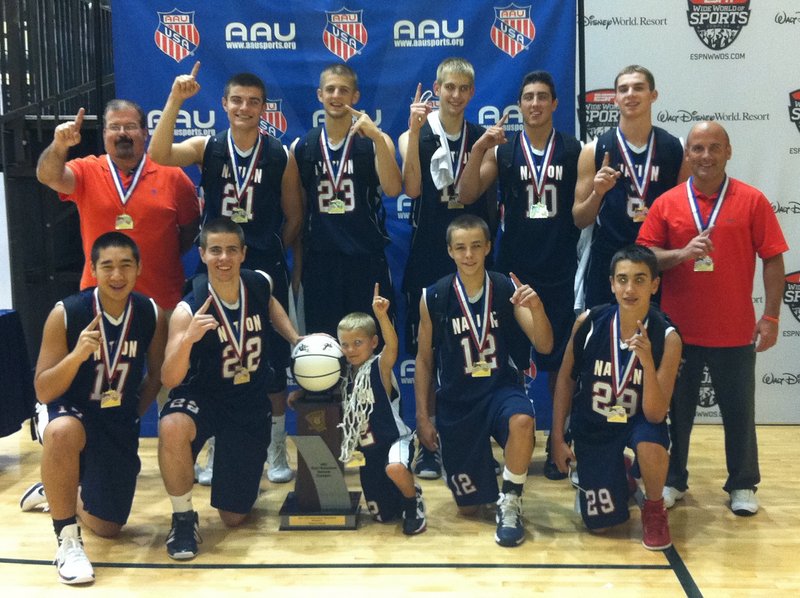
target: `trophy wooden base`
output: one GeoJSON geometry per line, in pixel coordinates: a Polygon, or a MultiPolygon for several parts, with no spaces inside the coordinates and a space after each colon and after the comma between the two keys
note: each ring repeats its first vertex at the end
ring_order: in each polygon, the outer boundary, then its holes
{"type": "Polygon", "coordinates": [[[298,503],[296,492],[289,492],[279,513],[280,517],[280,530],[355,530],[358,526],[358,517],[360,510],[361,491],[349,492],[350,507],[346,509],[327,509],[313,512],[301,509],[298,503]]]}

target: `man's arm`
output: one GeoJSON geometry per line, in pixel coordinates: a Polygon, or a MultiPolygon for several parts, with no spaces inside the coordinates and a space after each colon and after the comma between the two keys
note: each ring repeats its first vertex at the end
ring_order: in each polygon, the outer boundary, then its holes
{"type": "Polygon", "coordinates": [[[552,351],[554,342],[551,324],[547,316],[541,299],[530,285],[523,285],[516,275],[510,272],[510,276],[516,287],[511,299],[514,306],[514,315],[518,323],[538,353],[548,354],[552,351]]]}
{"type": "Polygon", "coordinates": [[[776,344],[778,333],[778,321],[785,280],[785,270],[783,254],[779,254],[763,260],[763,281],[765,292],[765,298],[764,313],[757,323],[755,328],[753,341],[757,343],[756,348],[757,352],[765,351],[776,344]]]}
{"type": "Polygon", "coordinates": [[[64,394],[69,388],[83,363],[100,347],[101,333],[98,327],[102,313],[98,313],[90,323],[80,334],[76,345],[72,351],[68,350],[64,305],[57,305],[50,313],[45,324],[41,346],[34,377],[34,385],[38,401],[45,404],[52,402],[64,394]]]}
{"type": "Polygon", "coordinates": [[[140,417],[146,413],[150,405],[155,399],[161,387],[160,373],[164,358],[164,354],[167,337],[167,323],[164,314],[160,308],[156,307],[157,314],[155,331],[147,351],[147,373],[141,383],[139,390],[139,403],[137,411],[140,417]]]}
{"type": "Polygon", "coordinates": [[[189,75],[179,75],[175,79],[160,118],[153,133],[148,150],[148,155],[156,162],[163,165],[184,167],[194,164],[201,164],[205,147],[207,136],[194,136],[178,144],[173,143],[174,131],[178,114],[184,100],[193,96],[199,91],[200,86],[195,79],[200,65],[198,60],[189,75]]]}
{"type": "Polygon", "coordinates": [[[567,418],[571,412],[572,400],[576,383],[572,378],[572,371],[574,367],[574,354],[573,347],[575,333],[586,318],[588,311],[577,318],[572,330],[557,377],[554,393],[551,435],[550,441],[553,461],[561,472],[565,474],[569,473],[569,463],[575,461],[575,455],[565,440],[565,427],[567,418]]]}
{"type": "Polygon", "coordinates": [[[601,206],[604,195],[613,188],[621,174],[610,166],[610,155],[606,152],[601,168],[596,171],[595,164],[595,155],[596,141],[584,146],[581,151],[578,162],[578,177],[576,185],[574,203],[572,210],[573,216],[576,226],[582,229],[591,225],[595,220],[601,206]]]}
{"type": "Polygon", "coordinates": [[[372,140],[375,148],[375,168],[378,175],[380,185],[384,193],[389,196],[398,196],[402,190],[402,179],[399,168],[395,159],[395,147],[389,136],[381,132],[366,112],[361,112],[348,105],[350,114],[357,119],[352,128],[352,133],[362,135],[372,140]]]}
{"type": "Polygon", "coordinates": [[[435,394],[433,385],[434,359],[432,344],[432,325],[425,299],[424,293],[420,301],[420,319],[418,335],[418,349],[415,361],[414,387],[416,399],[416,408],[417,436],[425,447],[432,451],[438,450],[437,432],[430,418],[431,413],[435,413],[435,394]]]}
{"type": "Polygon", "coordinates": [[[304,217],[304,205],[302,188],[297,163],[293,154],[287,151],[287,163],[281,180],[281,206],[284,218],[281,235],[283,246],[287,248],[292,246],[297,239],[302,229],[304,217]]]}
{"type": "Polygon", "coordinates": [[[402,183],[408,196],[415,199],[420,197],[422,189],[421,167],[419,157],[419,134],[427,119],[427,115],[433,110],[428,102],[421,102],[422,90],[422,84],[418,83],[414,100],[410,106],[409,129],[401,135],[398,141],[399,151],[403,162],[402,171],[402,183]]]}
{"type": "Polygon", "coordinates": [[[80,108],[74,121],[70,121],[59,125],[55,128],[53,142],[43,151],[38,160],[36,172],[39,181],[59,193],[68,195],[74,192],[76,183],[74,173],[66,164],[69,148],[79,144],[81,140],[80,132],[85,112],[84,108],[80,108]]]}
{"type": "Polygon", "coordinates": [[[652,246],[650,248],[657,257],[659,268],[662,272],[670,269],[686,261],[691,261],[708,256],[714,249],[710,236],[711,227],[696,236],[683,248],[673,249],[665,249],[660,247],[652,246]]]}
{"type": "Polygon", "coordinates": [[[484,133],[475,143],[471,149],[469,159],[464,168],[459,184],[459,201],[467,205],[474,203],[489,187],[498,176],[498,167],[494,148],[507,142],[503,126],[508,118],[508,112],[500,121],[488,129],[484,133]]]}
{"type": "Polygon", "coordinates": [[[300,338],[286,312],[277,299],[272,295],[269,302],[269,313],[271,324],[275,330],[279,334],[293,347],[296,345],[300,338]]]}
{"type": "Polygon", "coordinates": [[[210,295],[203,305],[193,316],[178,305],[170,318],[168,336],[163,363],[161,369],[161,383],[168,388],[174,388],[182,382],[189,370],[191,350],[194,344],[202,338],[208,330],[213,330],[218,327],[218,323],[213,315],[206,313],[212,300],[210,295]]]}

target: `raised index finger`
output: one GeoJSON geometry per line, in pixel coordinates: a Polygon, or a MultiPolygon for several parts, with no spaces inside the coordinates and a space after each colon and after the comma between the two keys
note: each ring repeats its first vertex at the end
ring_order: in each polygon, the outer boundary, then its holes
{"type": "Polygon", "coordinates": [[[647,338],[647,328],[646,328],[641,320],[637,320],[637,324],[639,331],[639,333],[642,337],[647,338]]]}
{"type": "Polygon", "coordinates": [[[516,288],[522,286],[521,282],[518,278],[513,272],[509,272],[509,276],[513,282],[516,288]]]}
{"type": "Polygon", "coordinates": [[[206,313],[209,307],[212,300],[212,296],[210,294],[202,306],[197,310],[196,315],[201,315],[206,313]]]}
{"type": "Polygon", "coordinates": [[[421,82],[419,82],[417,87],[413,102],[414,103],[419,103],[421,99],[422,91],[422,86],[421,82]]]}
{"type": "Polygon", "coordinates": [[[98,326],[99,322],[102,317],[102,313],[100,310],[95,316],[91,322],[89,323],[85,329],[86,331],[90,331],[95,330],[98,326]]]}
{"type": "Polygon", "coordinates": [[[609,152],[605,152],[602,164],[602,167],[609,167],[610,165],[610,154],[609,152]]]}
{"type": "Polygon", "coordinates": [[[196,78],[198,72],[200,67],[200,61],[196,61],[194,65],[190,74],[191,76],[196,78]]]}
{"type": "Polygon", "coordinates": [[[508,112],[503,115],[503,116],[496,124],[496,126],[503,127],[506,122],[509,116],[508,112]]]}
{"type": "Polygon", "coordinates": [[[75,127],[79,130],[81,128],[85,113],[85,108],[81,107],[78,112],[75,119],[75,127]]]}
{"type": "Polygon", "coordinates": [[[374,288],[374,297],[376,297],[380,296],[380,286],[378,282],[376,282],[374,288]]]}

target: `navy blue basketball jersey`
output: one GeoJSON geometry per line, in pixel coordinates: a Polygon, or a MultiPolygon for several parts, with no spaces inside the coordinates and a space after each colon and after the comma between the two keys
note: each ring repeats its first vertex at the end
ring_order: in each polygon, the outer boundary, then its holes
{"type": "MultiPolygon", "coordinates": [[[[487,288],[485,284],[481,297],[475,302],[467,301],[475,329],[463,310],[454,286],[450,285],[443,306],[441,322],[435,313],[439,310],[432,306],[438,284],[425,289],[423,296],[431,316],[434,333],[434,349],[438,382],[437,399],[453,402],[474,403],[486,397],[489,392],[502,385],[518,383],[517,371],[511,363],[511,337],[518,326],[508,299],[514,292],[513,281],[504,275],[493,273],[487,288]],[[485,326],[489,326],[479,349],[485,326]],[[476,369],[482,369],[484,375],[475,374],[476,369]]],[[[447,277],[455,282],[457,277],[447,277]]]]}
{"type": "Polygon", "coordinates": [[[628,147],[628,153],[633,159],[635,173],[631,173],[625,164],[617,136],[617,127],[609,130],[597,139],[595,154],[595,169],[600,170],[606,151],[610,156],[610,165],[622,173],[614,187],[604,195],[597,217],[598,226],[595,230],[592,245],[593,252],[597,250],[609,256],[622,247],[635,242],[641,223],[640,219],[636,214],[636,209],[644,206],[649,207],[656,198],[676,185],[683,158],[683,149],[678,139],[659,127],[653,127],[653,142],[650,175],[645,177],[644,168],[648,152],[635,153],[628,147]],[[634,179],[634,175],[644,179],[645,196],[641,198],[634,179]]]}
{"type": "MultiPolygon", "coordinates": [[[[106,313],[102,323],[111,363],[118,352],[119,356],[112,381],[107,380],[107,369],[102,354],[105,350],[99,349],[82,363],[72,383],[62,397],[84,413],[92,412],[120,420],[134,420],[138,418],[139,390],[146,368],[146,355],[155,331],[157,315],[157,309],[153,300],[134,291],[130,297],[128,306],[129,314],[113,321],[106,313]],[[113,388],[122,395],[119,407],[101,407],[103,393],[113,388]],[[127,320],[127,332],[122,332],[127,320]]],[[[65,309],[67,344],[68,351],[74,350],[81,333],[95,317],[95,289],[91,288],[66,298],[61,302],[65,309]]]]}
{"type": "MultiPolygon", "coordinates": [[[[422,187],[421,196],[413,199],[411,221],[413,229],[409,256],[403,281],[403,291],[419,290],[431,284],[446,274],[455,272],[456,268],[447,251],[446,230],[453,219],[462,214],[474,214],[488,223],[493,237],[496,223],[496,201],[489,201],[489,192],[481,196],[475,203],[456,209],[448,206],[449,191],[437,189],[430,172],[430,165],[433,154],[440,147],[440,140],[427,121],[420,130],[419,153],[422,187]]],[[[473,145],[486,130],[480,126],[466,121],[464,148],[461,170],[467,162],[473,145]]],[[[458,140],[448,140],[452,164],[458,164],[462,140],[460,135],[458,140]]]]}
{"type": "MultiPolygon", "coordinates": [[[[280,141],[268,135],[262,135],[260,148],[255,153],[243,158],[237,151],[237,163],[240,179],[244,180],[250,161],[256,160],[250,179],[241,191],[241,197],[237,197],[236,175],[228,147],[228,129],[209,138],[204,152],[201,182],[204,198],[204,222],[221,216],[232,217],[236,208],[244,210],[248,221],[239,223],[245,234],[245,243],[248,248],[247,258],[255,258],[258,254],[281,255],[283,250],[280,232],[283,222],[283,213],[281,205],[281,183],[288,160],[286,152],[280,141]]],[[[258,263],[260,268],[266,267],[258,263]]]]}
{"type": "MultiPolygon", "coordinates": [[[[621,345],[623,339],[616,337],[614,332],[618,305],[604,305],[592,309],[587,318],[575,333],[573,343],[575,362],[571,375],[577,382],[572,404],[571,429],[575,438],[595,442],[605,442],[627,430],[626,426],[641,418],[643,394],[643,370],[634,352],[621,345]],[[623,407],[626,413],[627,423],[608,421],[615,405],[623,407]],[[619,346],[615,356],[614,342],[619,346]]],[[[656,369],[660,365],[666,337],[674,328],[658,308],[650,307],[646,323],[656,369]]]]}
{"type": "MultiPolygon", "coordinates": [[[[267,359],[270,323],[269,304],[272,288],[272,282],[268,275],[262,272],[242,269],[241,274],[242,285],[238,305],[226,305],[220,302],[231,327],[223,325],[222,317],[214,301],[206,312],[214,315],[220,325],[214,330],[207,331],[203,337],[193,345],[190,355],[190,367],[183,382],[169,393],[171,398],[193,398],[200,396],[215,400],[239,400],[243,397],[253,397],[257,400],[267,401],[266,388],[272,372],[267,359]],[[249,381],[237,383],[237,372],[243,366],[249,374],[249,381]],[[240,336],[240,331],[243,326],[245,335],[240,336]]],[[[208,295],[193,289],[175,309],[185,309],[192,315],[203,305],[208,295]]]]}
{"type": "Polygon", "coordinates": [[[375,168],[375,151],[373,141],[365,137],[354,136],[336,193],[331,180],[339,170],[344,147],[328,150],[334,173],[330,173],[320,147],[321,128],[314,128],[295,145],[295,155],[307,201],[306,224],[303,241],[306,249],[313,252],[335,253],[354,256],[383,254],[383,249],[390,242],[384,226],[385,214],[382,202],[378,175],[375,168]]]}
{"type": "Polygon", "coordinates": [[[538,195],[534,178],[522,147],[523,137],[519,132],[511,142],[497,147],[498,176],[503,209],[503,234],[500,242],[497,266],[499,271],[526,274],[538,283],[572,281],[577,268],[576,247],[580,232],[573,222],[572,210],[577,173],[577,162],[581,147],[574,137],[555,131],[553,135],[554,144],[549,164],[544,165],[546,178],[542,182],[542,198],[538,195]],[[547,207],[546,218],[544,212],[537,212],[534,205],[542,202],[547,207]]]}
{"type": "MultiPolygon", "coordinates": [[[[412,432],[399,416],[400,396],[398,384],[392,373],[392,392],[390,397],[387,393],[382,382],[379,364],[380,356],[371,363],[370,370],[370,382],[371,390],[374,400],[372,411],[369,417],[368,430],[359,438],[359,444],[364,450],[374,446],[386,446],[390,445],[401,437],[412,432]]],[[[353,378],[349,378],[349,385],[348,392],[352,391],[353,378]]],[[[352,375],[352,369],[349,365],[348,374],[352,375]]]]}

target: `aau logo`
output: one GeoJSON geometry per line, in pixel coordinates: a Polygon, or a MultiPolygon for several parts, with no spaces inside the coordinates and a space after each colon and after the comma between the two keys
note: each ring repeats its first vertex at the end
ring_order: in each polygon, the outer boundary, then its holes
{"type": "Polygon", "coordinates": [[[789,308],[794,317],[800,322],[800,271],[790,273],[785,275],[785,283],[783,301],[789,308]]]}
{"type": "Polygon", "coordinates": [[[800,132],[800,89],[790,92],[789,119],[794,122],[800,132]]]}
{"type": "Polygon", "coordinates": [[[615,89],[598,89],[587,91],[585,97],[585,115],[587,138],[590,140],[600,136],[617,125],[619,120],[619,110],[614,102],[615,94],[615,89]]]}
{"type": "Polygon", "coordinates": [[[513,58],[519,53],[529,47],[535,36],[535,27],[533,22],[530,18],[530,5],[522,7],[512,4],[502,8],[494,7],[495,19],[490,32],[491,39],[495,46],[513,58]]]}
{"type": "Polygon", "coordinates": [[[748,24],[750,13],[749,4],[751,0],[688,0],[688,22],[704,45],[713,50],[723,50],[732,44],[738,36],[742,28],[748,24]]]}
{"type": "Polygon", "coordinates": [[[338,11],[332,12],[326,11],[327,22],[323,32],[323,41],[326,48],[346,62],[356,54],[360,53],[367,43],[368,37],[367,31],[363,24],[362,17],[363,10],[351,11],[344,7],[338,11]]]}
{"type": "Polygon", "coordinates": [[[268,134],[279,139],[285,134],[288,124],[286,119],[281,109],[282,99],[275,100],[267,99],[265,103],[265,108],[261,116],[259,123],[259,127],[263,134],[268,134]]]}
{"type": "Polygon", "coordinates": [[[159,22],[154,35],[155,44],[164,53],[179,63],[185,58],[195,52],[199,45],[200,35],[194,24],[194,12],[182,12],[176,8],[169,12],[158,12],[159,22]]]}

